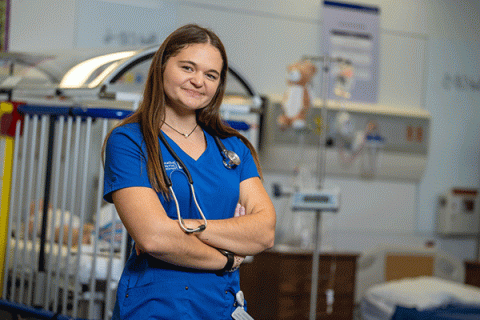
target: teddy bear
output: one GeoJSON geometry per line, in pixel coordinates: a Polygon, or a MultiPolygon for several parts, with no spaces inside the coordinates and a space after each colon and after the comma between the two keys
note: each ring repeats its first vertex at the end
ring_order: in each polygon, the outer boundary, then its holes
{"type": "Polygon", "coordinates": [[[277,119],[277,123],[281,129],[293,128],[299,130],[306,128],[306,119],[307,113],[312,104],[313,96],[310,91],[311,87],[311,81],[317,71],[316,66],[309,60],[302,60],[292,64],[287,67],[287,88],[282,101],[282,114],[277,119]]]}

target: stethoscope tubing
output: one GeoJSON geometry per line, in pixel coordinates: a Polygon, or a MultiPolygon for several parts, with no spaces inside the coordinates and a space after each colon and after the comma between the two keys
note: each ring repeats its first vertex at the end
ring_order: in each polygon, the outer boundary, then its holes
{"type": "Polygon", "coordinates": [[[185,231],[183,232],[190,233],[201,232],[205,230],[207,226],[207,220],[203,213],[203,212],[197,201],[193,184],[190,184],[190,186],[194,201],[199,212],[202,217],[203,221],[203,224],[196,228],[189,228],[184,224],[184,220],[181,216],[180,211],[179,204],[172,186],[168,187],[171,193],[175,203],[177,214],[178,219],[180,227],[185,231]]]}
{"type": "MultiPolygon", "coordinates": [[[[168,151],[181,167],[188,180],[193,198],[196,206],[203,220],[203,224],[195,228],[189,228],[185,225],[180,213],[180,209],[178,201],[172,186],[173,186],[171,179],[167,174],[163,160],[161,149],[159,147],[159,158],[164,179],[167,186],[171,193],[175,203],[178,220],[181,228],[187,233],[201,232],[205,230],[207,225],[207,220],[197,200],[192,177],[187,167],[174,151],[169,144],[161,131],[158,136],[167,149],[168,151]]],[[[218,136],[213,136],[218,147],[219,148],[223,158],[223,164],[228,169],[232,169],[239,165],[241,161],[237,154],[235,152],[227,150],[218,136]]]]}
{"type": "Polygon", "coordinates": [[[201,232],[206,229],[207,224],[207,220],[197,200],[195,190],[193,184],[193,180],[190,173],[188,169],[183,162],[173,150],[164,137],[162,132],[160,132],[159,136],[162,142],[173,157],[179,164],[187,177],[195,204],[203,220],[203,224],[196,228],[189,228],[185,225],[182,217],[181,217],[179,204],[177,198],[173,189],[173,184],[170,177],[168,176],[164,165],[163,158],[160,148],[159,151],[159,157],[161,165],[163,175],[166,183],[171,193],[175,203],[179,224],[184,232],[189,233],[201,232]]]}

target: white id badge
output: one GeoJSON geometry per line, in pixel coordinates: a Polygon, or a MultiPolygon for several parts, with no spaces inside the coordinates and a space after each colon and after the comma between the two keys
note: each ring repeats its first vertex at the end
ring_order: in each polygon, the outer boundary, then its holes
{"type": "Polygon", "coordinates": [[[238,306],[231,315],[233,319],[238,320],[255,320],[245,311],[244,306],[244,295],[242,291],[238,291],[236,295],[236,302],[238,306]]]}
{"type": "Polygon", "coordinates": [[[238,306],[232,314],[232,318],[236,320],[255,320],[243,309],[245,308],[238,306]]]}

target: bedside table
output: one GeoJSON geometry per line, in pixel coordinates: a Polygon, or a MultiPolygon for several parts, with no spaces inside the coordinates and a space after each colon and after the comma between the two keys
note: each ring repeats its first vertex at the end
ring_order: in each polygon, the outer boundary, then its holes
{"type": "MultiPolygon", "coordinates": [[[[290,319],[299,320],[309,318],[311,280],[312,260],[312,253],[303,251],[287,252],[266,251],[254,257],[253,262],[242,264],[240,270],[241,288],[245,295],[247,302],[248,313],[256,320],[277,319],[286,320],[290,319]]],[[[354,301],[354,292],[357,254],[349,253],[320,253],[319,276],[317,306],[317,318],[331,320],[336,319],[349,320],[353,319],[354,301]],[[333,278],[334,301],[332,314],[326,314],[326,297],[325,292],[333,278]],[[334,263],[336,268],[331,268],[334,263]]]]}
{"type": "Polygon", "coordinates": [[[466,261],[464,262],[465,268],[465,284],[467,284],[475,286],[480,287],[480,261],[466,261]]]}

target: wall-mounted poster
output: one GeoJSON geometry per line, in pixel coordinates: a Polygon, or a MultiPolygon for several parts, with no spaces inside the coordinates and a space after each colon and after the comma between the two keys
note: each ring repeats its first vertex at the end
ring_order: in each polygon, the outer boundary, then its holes
{"type": "Polygon", "coordinates": [[[347,99],[351,101],[373,103],[377,102],[378,73],[379,65],[379,23],[380,9],[376,7],[343,3],[332,1],[324,1],[323,14],[324,18],[323,33],[323,47],[325,56],[333,60],[337,58],[344,58],[342,63],[331,63],[330,67],[328,99],[347,99]]]}
{"type": "Polygon", "coordinates": [[[0,0],[0,52],[4,52],[8,50],[8,34],[9,16],[10,0],[0,0]]]}

